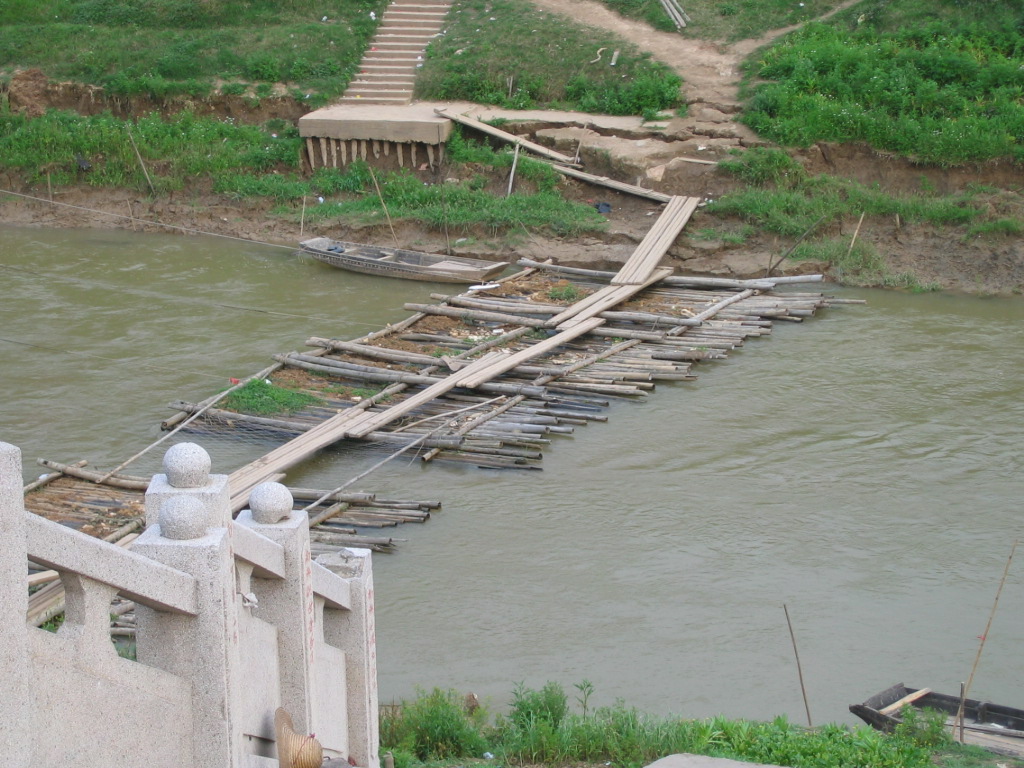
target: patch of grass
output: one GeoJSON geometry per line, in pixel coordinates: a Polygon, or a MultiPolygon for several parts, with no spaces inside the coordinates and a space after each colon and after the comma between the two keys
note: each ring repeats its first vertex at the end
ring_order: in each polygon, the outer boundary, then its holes
{"type": "Polygon", "coordinates": [[[548,290],[546,295],[550,300],[573,302],[582,297],[583,293],[578,287],[571,283],[567,282],[562,282],[548,290]]]}
{"type": "Polygon", "coordinates": [[[1001,237],[1013,237],[1024,234],[1024,223],[1016,219],[1002,218],[975,224],[968,228],[967,233],[968,237],[996,238],[1001,237]]]}
{"type": "Polygon", "coordinates": [[[108,114],[82,116],[72,112],[52,110],[41,117],[30,119],[0,104],[0,168],[22,172],[32,184],[48,178],[55,185],[83,183],[99,187],[124,187],[149,190],[131,142],[133,138],[157,188],[165,190],[182,188],[188,180],[279,169],[298,169],[300,141],[295,130],[271,131],[255,126],[245,126],[183,112],[167,120],[152,114],[127,122],[108,114]],[[88,170],[81,169],[80,160],[88,164],[88,170]]]}
{"type": "MultiPolygon", "coordinates": [[[[515,193],[508,197],[496,197],[471,181],[433,185],[426,184],[406,171],[378,176],[382,196],[392,220],[416,221],[436,230],[467,231],[481,226],[494,233],[505,232],[521,227],[532,231],[543,230],[562,235],[576,235],[582,232],[601,230],[607,223],[591,206],[567,201],[555,191],[539,191],[535,193],[515,193]]],[[[320,205],[307,212],[307,220],[321,221],[338,218],[362,224],[386,224],[385,212],[374,190],[354,199],[320,205]]]]}
{"type": "Polygon", "coordinates": [[[36,0],[32,3],[8,2],[0,5],[0,67],[39,67],[50,77],[106,86],[110,93],[125,96],[147,96],[161,101],[176,95],[205,96],[213,79],[232,81],[242,77],[254,83],[290,83],[302,91],[338,96],[347,85],[377,24],[369,15],[372,10],[380,17],[386,4],[383,0],[295,0],[277,4],[262,0],[219,0],[213,3],[184,0],[36,0]]]}
{"type": "Polygon", "coordinates": [[[830,24],[812,23],[792,34],[751,63],[748,74],[768,82],[757,86],[743,119],[751,128],[782,145],[807,146],[816,141],[861,142],[925,162],[948,166],[1005,157],[1024,161],[1024,47],[1021,43],[1024,13],[1014,0],[936,0],[928,4],[940,18],[956,14],[952,22],[906,12],[897,16],[904,26],[893,26],[893,6],[922,10],[924,6],[916,0],[894,3],[875,1],[863,3],[830,24]]]}
{"type": "Polygon", "coordinates": [[[324,403],[322,399],[312,395],[277,386],[260,379],[253,379],[221,401],[221,407],[241,413],[255,415],[291,414],[311,405],[324,403]]]}
{"type": "Polygon", "coordinates": [[[827,175],[808,176],[797,163],[780,160],[787,155],[778,150],[750,150],[736,160],[720,163],[720,169],[756,184],[725,195],[707,206],[705,211],[718,215],[736,215],[751,225],[785,236],[799,236],[823,217],[823,224],[865,213],[869,216],[898,215],[905,221],[947,226],[962,226],[985,220],[987,207],[975,202],[975,194],[968,191],[949,196],[923,194],[899,196],[849,180],[827,175]]]}
{"type": "Polygon", "coordinates": [[[446,34],[431,43],[416,83],[416,98],[435,100],[464,100],[519,109],[539,107],[563,108],[623,115],[641,115],[679,106],[681,80],[667,67],[615,36],[537,10],[524,0],[459,0],[449,14],[446,34]],[[614,67],[609,64],[614,50],[620,51],[614,67]]]}

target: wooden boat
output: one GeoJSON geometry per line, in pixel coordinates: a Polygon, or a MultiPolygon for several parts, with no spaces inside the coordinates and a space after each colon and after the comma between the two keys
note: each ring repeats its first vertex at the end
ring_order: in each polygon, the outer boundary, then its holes
{"type": "MultiPolygon", "coordinates": [[[[902,722],[901,711],[906,706],[940,711],[947,715],[946,725],[953,733],[955,739],[960,741],[961,727],[954,724],[960,704],[960,696],[935,693],[930,688],[914,689],[899,683],[868,699],[864,703],[851,705],[849,710],[874,728],[885,731],[891,731],[902,722]]],[[[1024,710],[994,704],[973,699],[965,699],[963,717],[963,741],[1007,756],[1024,757],[1024,710]]]]}
{"type": "Polygon", "coordinates": [[[302,241],[300,253],[304,253],[331,266],[367,274],[426,281],[469,284],[486,282],[501,273],[508,266],[508,262],[495,262],[394,248],[361,244],[320,237],[302,241]]]}

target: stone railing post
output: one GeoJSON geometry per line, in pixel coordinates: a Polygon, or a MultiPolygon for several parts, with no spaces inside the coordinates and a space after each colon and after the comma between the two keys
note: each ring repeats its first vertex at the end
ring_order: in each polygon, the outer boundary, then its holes
{"type": "Polygon", "coordinates": [[[295,728],[302,733],[311,732],[312,669],[314,650],[315,617],[308,519],[304,512],[293,511],[293,497],[286,487],[278,483],[271,482],[257,485],[250,494],[249,507],[239,513],[235,523],[249,528],[280,545],[284,552],[284,579],[261,579],[253,575],[251,583],[258,600],[252,614],[277,627],[281,706],[291,715],[295,728]]]}
{"type": "Polygon", "coordinates": [[[147,519],[154,522],[133,544],[133,551],[196,577],[200,614],[190,617],[136,607],[138,660],[183,678],[192,684],[192,766],[199,768],[236,768],[241,765],[243,750],[240,734],[232,726],[239,699],[239,649],[234,564],[229,535],[230,508],[227,475],[209,475],[210,459],[205,450],[195,444],[179,444],[168,450],[164,460],[165,475],[155,475],[146,499],[147,519]]]}
{"type": "Polygon", "coordinates": [[[0,752],[3,756],[3,763],[14,768],[24,768],[30,764],[32,739],[30,733],[31,707],[26,616],[28,607],[26,562],[27,552],[24,505],[23,501],[21,452],[17,447],[0,441],[0,560],[0,683],[3,687],[5,701],[9,704],[0,720],[0,752]]]}
{"type": "Polygon", "coordinates": [[[350,582],[351,607],[349,611],[331,610],[324,611],[323,623],[324,641],[344,651],[346,658],[348,738],[351,759],[362,768],[379,768],[379,724],[372,559],[370,550],[350,548],[318,556],[317,562],[350,582]]]}

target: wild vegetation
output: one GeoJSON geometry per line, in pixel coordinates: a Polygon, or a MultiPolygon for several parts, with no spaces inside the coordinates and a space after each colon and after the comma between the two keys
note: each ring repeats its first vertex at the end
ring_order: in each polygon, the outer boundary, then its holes
{"type": "MultiPolygon", "coordinates": [[[[819,17],[839,4],[839,0],[806,0],[802,2],[790,0],[686,0],[682,4],[690,18],[688,25],[681,33],[685,36],[718,41],[733,41],[760,37],[768,31],[808,21],[819,17]]],[[[600,0],[608,7],[623,16],[640,20],[661,31],[674,32],[676,28],[658,0],[600,0]]]]}
{"type": "Polygon", "coordinates": [[[99,85],[116,96],[147,96],[158,100],[181,94],[202,98],[218,91],[260,97],[282,86],[296,98],[316,106],[344,91],[377,24],[370,14],[381,15],[385,0],[316,0],[217,0],[209,3],[186,0],[10,0],[0,5],[0,68],[40,67],[49,77],[99,85]]]}
{"type": "Polygon", "coordinates": [[[465,765],[470,760],[489,765],[613,765],[617,768],[635,768],[669,754],[686,752],[760,763],[813,768],[910,768],[995,766],[997,759],[1008,767],[1016,762],[974,749],[952,744],[938,716],[918,715],[907,708],[906,723],[890,736],[865,727],[853,728],[833,724],[811,729],[793,724],[781,717],[767,723],[721,719],[695,720],[649,716],[621,703],[606,707],[591,707],[592,685],[585,681],[576,685],[578,712],[573,711],[563,687],[553,682],[535,690],[519,684],[513,692],[507,713],[493,718],[485,708],[466,707],[462,697],[449,690],[421,691],[415,700],[383,708],[381,722],[381,750],[393,752],[396,768],[412,768],[421,764],[465,765]]]}
{"type": "Polygon", "coordinates": [[[544,107],[619,115],[655,116],[659,111],[679,106],[681,79],[667,67],[610,34],[543,13],[524,0],[458,0],[451,10],[446,34],[430,45],[424,66],[416,81],[417,98],[437,100],[463,100],[521,109],[544,107]],[[613,51],[620,53],[612,65],[613,51]]]}
{"type": "Polygon", "coordinates": [[[815,141],[862,142],[928,163],[948,166],[1003,157],[1024,162],[1024,10],[1016,0],[907,0],[901,3],[867,0],[826,23],[808,24],[749,63],[749,74],[762,82],[755,88],[743,121],[763,135],[783,145],[807,146],[815,141]]]}
{"type": "Polygon", "coordinates": [[[952,195],[937,195],[924,184],[919,194],[897,195],[833,175],[809,175],[800,164],[780,149],[754,148],[720,164],[720,168],[748,185],[711,203],[706,210],[715,216],[733,216],[759,229],[792,238],[813,234],[794,248],[789,258],[822,260],[830,264],[836,277],[852,284],[881,285],[919,290],[936,289],[935,285],[922,285],[912,275],[888,273],[884,257],[865,241],[853,242],[849,235],[828,235],[842,222],[856,221],[859,216],[878,219],[886,216],[904,224],[923,223],[949,228],[960,238],[1012,236],[1024,230],[1024,211],[1018,196],[976,186],[952,195]]]}

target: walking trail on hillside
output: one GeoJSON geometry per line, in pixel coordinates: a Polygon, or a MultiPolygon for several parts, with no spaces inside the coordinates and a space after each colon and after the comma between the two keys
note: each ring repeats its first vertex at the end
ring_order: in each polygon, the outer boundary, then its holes
{"type": "MultiPolygon", "coordinates": [[[[730,115],[741,110],[738,95],[741,62],[759,48],[790,32],[800,28],[803,23],[770,31],[760,38],[745,40],[731,45],[717,42],[685,37],[679,34],[659,31],[642,22],[621,17],[597,0],[531,0],[535,6],[548,12],[568,17],[579,23],[613,32],[670,67],[683,79],[687,102],[691,105],[704,105],[730,115]]],[[[845,0],[818,19],[825,19],[855,4],[861,0],[845,0]]]]}

